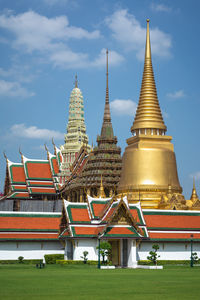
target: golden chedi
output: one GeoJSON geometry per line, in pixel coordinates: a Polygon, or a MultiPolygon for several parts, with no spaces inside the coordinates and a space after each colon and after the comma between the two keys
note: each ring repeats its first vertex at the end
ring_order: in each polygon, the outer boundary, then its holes
{"type": "Polygon", "coordinates": [[[172,137],[165,135],[167,129],[163,119],[157,95],[156,87],[153,70],[151,56],[151,51],[149,27],[149,20],[147,20],[147,26],[146,43],[144,69],[142,82],[139,101],[134,121],[131,130],[133,137],[127,139],[127,146],[124,153],[122,163],[122,169],[121,178],[118,187],[118,194],[127,194],[129,202],[134,202],[141,201],[142,208],[162,208],[167,209],[186,208],[185,200],[182,194],[182,189],[179,182],[177,170],[176,161],[173,144],[171,143],[172,137]],[[177,205],[173,208],[173,202],[177,205]],[[170,196],[169,193],[169,185],[170,187],[170,196]]]}

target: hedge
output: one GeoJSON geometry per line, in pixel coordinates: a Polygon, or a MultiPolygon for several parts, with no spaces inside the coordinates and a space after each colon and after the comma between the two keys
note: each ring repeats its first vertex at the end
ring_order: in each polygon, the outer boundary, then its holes
{"type": "MultiPolygon", "coordinates": [[[[190,264],[190,260],[158,260],[157,263],[157,265],[188,265],[190,264]]],[[[148,260],[141,260],[137,262],[139,263],[137,264],[142,265],[153,265],[153,263],[148,260]]]]}
{"type": "MultiPolygon", "coordinates": [[[[82,265],[84,264],[83,260],[56,260],[56,264],[65,265],[82,265]]],[[[98,261],[90,260],[88,260],[87,263],[89,265],[97,265],[98,263],[98,261]]]]}
{"type": "Polygon", "coordinates": [[[64,254],[47,254],[49,255],[44,255],[45,260],[46,264],[56,264],[56,260],[63,260],[64,258],[64,254]]]}
{"type": "MultiPolygon", "coordinates": [[[[20,263],[21,264],[40,264],[38,263],[43,262],[43,260],[41,259],[34,259],[28,260],[24,259],[22,263],[20,263]]],[[[18,264],[19,265],[19,260],[0,260],[0,264],[18,264]]]]}

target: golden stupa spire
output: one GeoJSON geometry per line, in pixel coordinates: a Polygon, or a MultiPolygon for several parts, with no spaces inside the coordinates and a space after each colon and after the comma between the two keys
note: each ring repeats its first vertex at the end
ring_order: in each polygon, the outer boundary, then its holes
{"type": "Polygon", "coordinates": [[[193,187],[191,196],[190,200],[193,200],[191,201],[195,202],[197,202],[195,201],[199,199],[197,193],[195,185],[195,180],[193,177],[193,187]]]}
{"type": "Polygon", "coordinates": [[[150,33],[149,30],[149,19],[147,19],[146,45],[145,54],[145,58],[143,76],[140,94],[139,102],[136,113],[134,122],[131,128],[132,133],[136,132],[136,135],[138,130],[143,129],[143,130],[148,129],[149,134],[158,134],[157,130],[161,130],[160,134],[164,134],[167,128],[164,123],[157,95],[156,86],[154,78],[151,55],[150,33]]]}

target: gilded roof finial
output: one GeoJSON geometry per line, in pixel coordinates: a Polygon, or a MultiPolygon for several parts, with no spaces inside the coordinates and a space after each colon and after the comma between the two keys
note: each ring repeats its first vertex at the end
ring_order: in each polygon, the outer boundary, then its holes
{"type": "Polygon", "coordinates": [[[193,187],[191,196],[190,200],[193,200],[191,201],[196,202],[196,200],[199,200],[196,189],[195,184],[195,179],[193,176],[193,187]]]}
{"type": "Polygon", "coordinates": [[[158,99],[152,64],[151,55],[150,33],[149,26],[149,19],[147,19],[146,39],[145,56],[144,69],[139,101],[135,117],[135,119],[131,128],[132,133],[137,129],[160,129],[166,131],[166,127],[164,123],[158,99]]]}
{"type": "Polygon", "coordinates": [[[45,142],[44,147],[45,145],[45,149],[47,152],[47,159],[49,159],[49,151],[45,142]]]}
{"type": "Polygon", "coordinates": [[[75,88],[78,88],[78,85],[77,74],[75,76],[75,88]]]}
{"type": "Polygon", "coordinates": [[[7,163],[8,161],[8,159],[6,154],[4,150],[3,153],[3,154],[6,160],[7,163]]]}
{"type": "Polygon", "coordinates": [[[101,183],[99,191],[99,197],[101,198],[105,198],[106,197],[104,191],[102,180],[102,173],[101,175],[101,183]]]}
{"type": "Polygon", "coordinates": [[[21,156],[21,161],[23,164],[23,155],[19,146],[19,153],[21,156]]]}

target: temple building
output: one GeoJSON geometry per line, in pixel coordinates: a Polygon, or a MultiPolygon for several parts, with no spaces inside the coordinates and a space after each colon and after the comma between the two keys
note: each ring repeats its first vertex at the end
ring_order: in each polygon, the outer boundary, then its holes
{"type": "Polygon", "coordinates": [[[101,134],[97,136],[97,145],[92,151],[89,155],[83,169],[78,176],[67,181],[61,191],[64,197],[70,201],[75,202],[81,202],[86,201],[86,194],[97,197],[100,192],[101,181],[104,187],[105,196],[113,196],[116,192],[118,183],[120,178],[121,170],[121,149],[117,145],[117,138],[114,134],[111,119],[109,99],[108,74],[108,52],[107,50],[106,79],[106,89],[105,104],[102,128],[101,129],[101,134]]]}
{"type": "Polygon", "coordinates": [[[102,239],[108,241],[112,245],[111,258],[113,265],[136,268],[139,260],[146,260],[155,243],[159,245],[160,260],[190,260],[192,249],[200,257],[200,201],[198,197],[194,180],[191,198],[186,200],[182,193],[182,188],[179,181],[174,150],[171,136],[166,135],[167,128],[164,122],[157,95],[152,65],[149,24],[147,19],[147,27],[144,69],[139,101],[134,121],[131,130],[133,136],[127,139],[127,147],[121,160],[121,149],[117,145],[117,139],[114,135],[111,119],[109,100],[108,75],[108,50],[106,68],[106,92],[104,113],[101,134],[97,136],[97,146],[91,151],[88,141],[84,119],[83,98],[76,79],[75,86],[70,97],[69,118],[65,143],[59,150],[53,142],[54,154],[50,153],[46,146],[47,156],[46,160],[29,159],[21,153],[21,163],[13,163],[6,157],[6,172],[4,196],[0,200],[0,259],[17,259],[20,253],[25,259],[42,258],[49,253],[63,253],[66,260],[81,260],[84,251],[88,251],[88,259],[98,261],[98,253],[97,247],[102,239]]]}
{"type": "Polygon", "coordinates": [[[78,86],[77,75],[75,81],[75,86],[71,93],[69,103],[69,114],[67,128],[67,134],[65,134],[65,144],[61,146],[61,150],[63,159],[61,166],[60,179],[60,183],[62,186],[69,177],[70,177],[71,173],[71,166],[77,157],[80,150],[82,146],[86,146],[85,147],[89,154],[91,147],[88,143],[88,137],[86,133],[86,129],[84,115],[84,106],[82,93],[78,86]]]}

